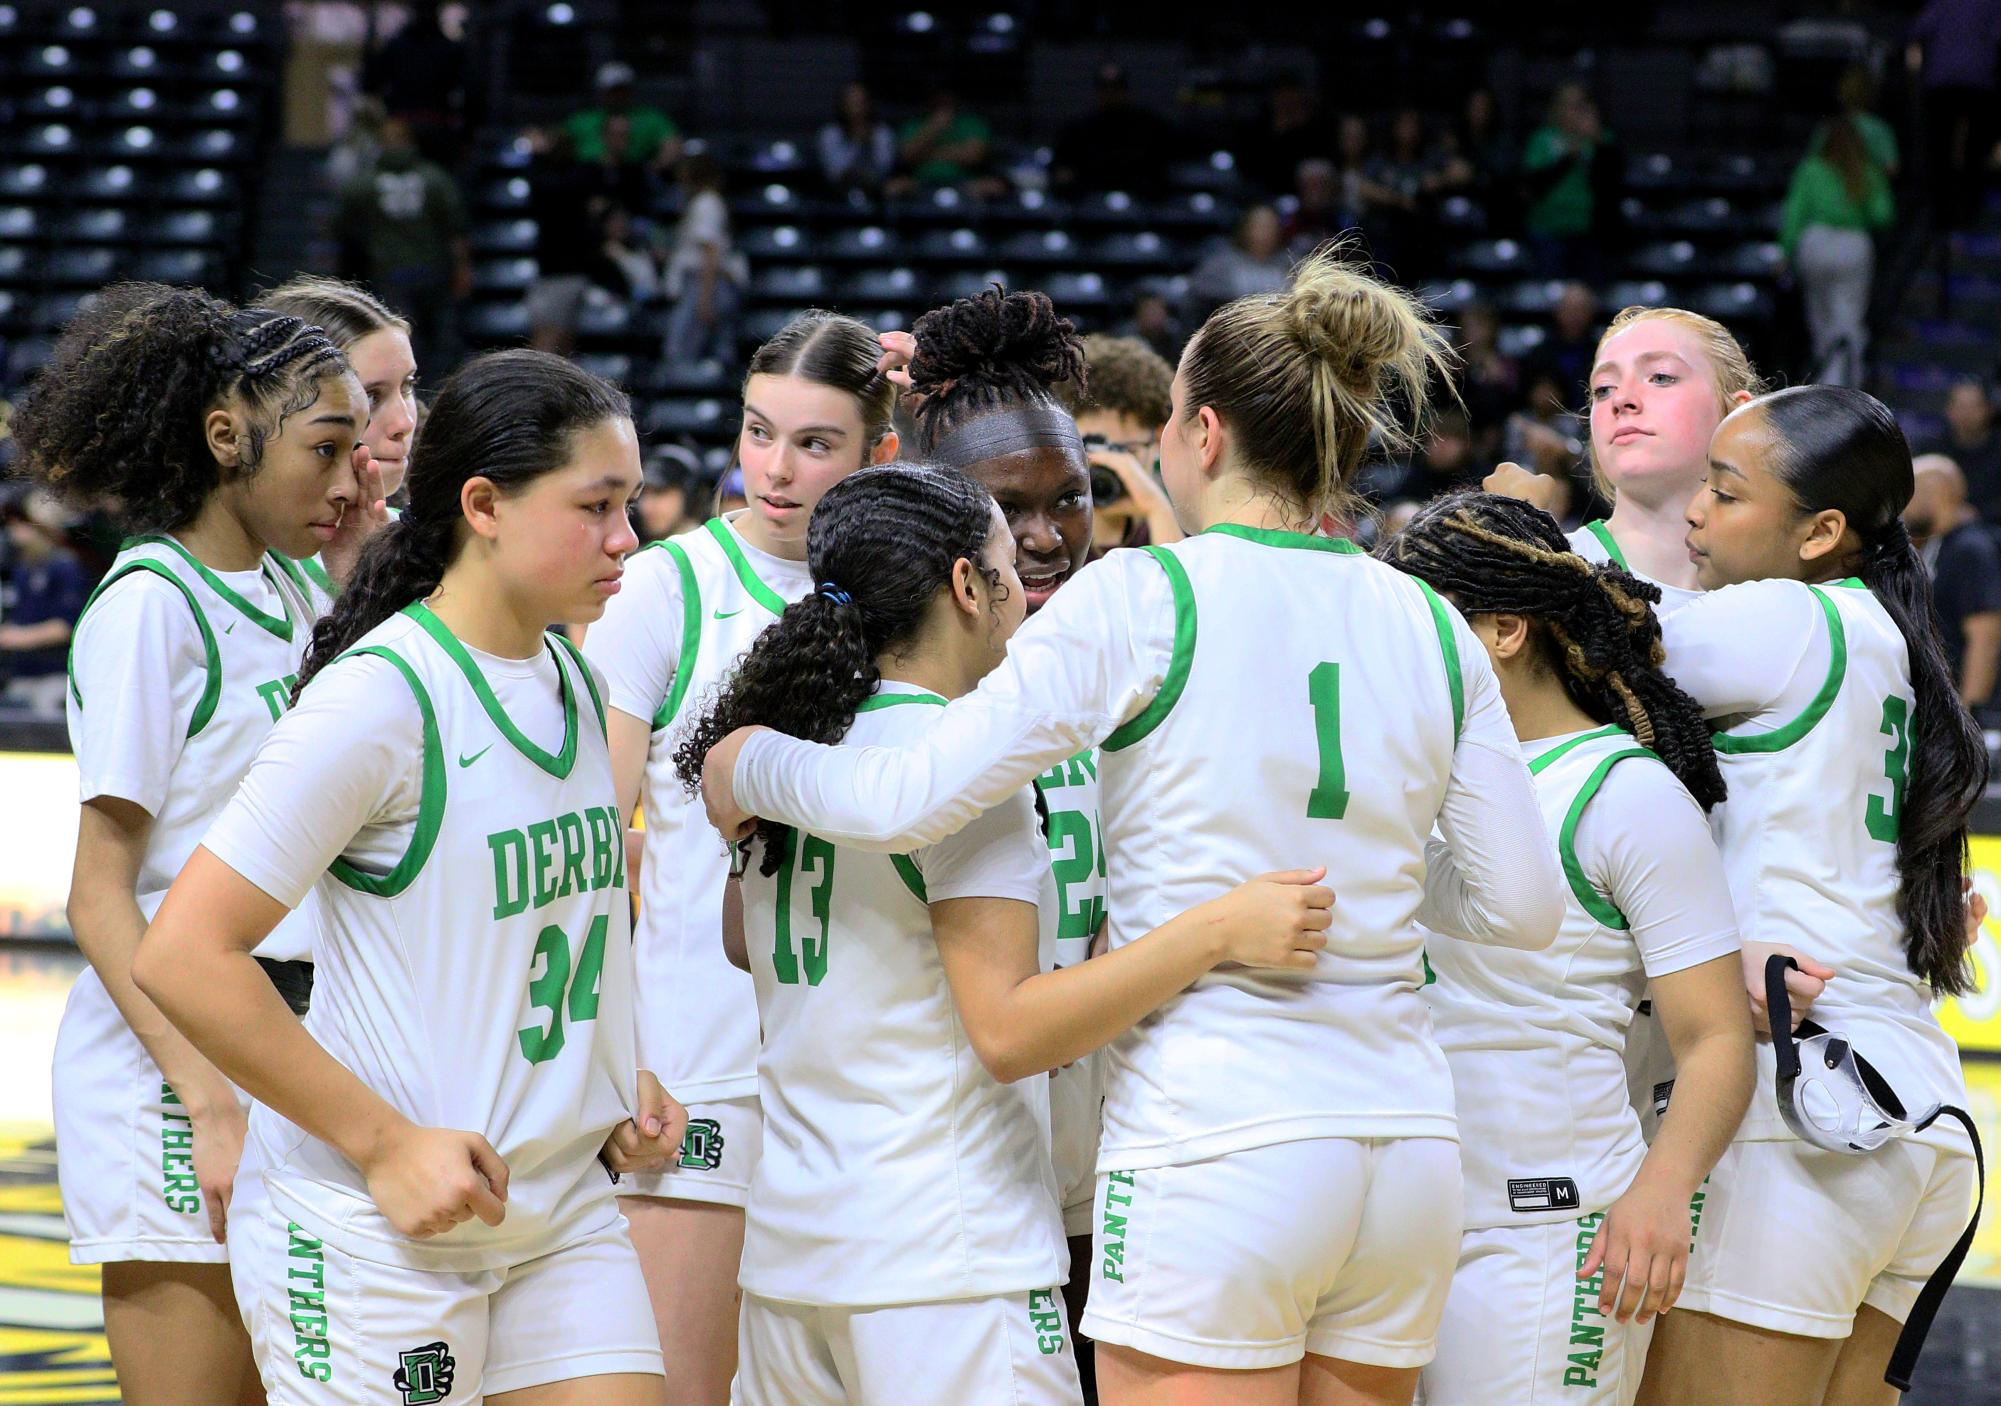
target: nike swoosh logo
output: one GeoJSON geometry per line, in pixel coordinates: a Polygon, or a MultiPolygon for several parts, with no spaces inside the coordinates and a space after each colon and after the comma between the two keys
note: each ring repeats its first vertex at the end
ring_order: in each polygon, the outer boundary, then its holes
{"type": "Polygon", "coordinates": [[[491,749],[492,744],[469,756],[460,755],[458,763],[462,768],[472,766],[491,749]]]}
{"type": "Polygon", "coordinates": [[[232,634],[237,622],[231,622],[231,623],[223,632],[225,635],[232,634]]]}
{"type": "Polygon", "coordinates": [[[713,618],[717,620],[723,620],[731,618],[741,613],[744,608],[740,607],[736,609],[727,612],[719,611],[714,611],[713,618]]]}

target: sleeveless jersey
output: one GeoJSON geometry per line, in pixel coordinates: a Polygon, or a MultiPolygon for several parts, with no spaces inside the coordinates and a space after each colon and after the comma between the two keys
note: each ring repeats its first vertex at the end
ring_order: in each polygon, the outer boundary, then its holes
{"type": "MultiPolygon", "coordinates": [[[[722,947],[722,900],[729,867],[727,853],[698,800],[688,797],[675,770],[674,755],[690,722],[760,633],[812,585],[802,562],[791,577],[768,580],[758,572],[740,536],[723,519],[712,519],[702,529],[659,543],[628,560],[626,586],[606,612],[678,605],[679,646],[664,694],[648,699],[653,727],[640,799],[645,831],[636,945],[637,1023],[641,1062],[682,1100],[712,1100],[755,1095],[758,1032],[754,994],[743,974],[728,963],[722,947]]],[[[586,636],[586,653],[614,677],[621,666],[601,624],[586,636]]]]}
{"type": "MultiPolygon", "coordinates": [[[[1730,795],[1711,815],[1744,942],[1788,943],[1835,968],[1836,974],[1808,1012],[1813,1021],[1842,1034],[1884,1075],[1908,1109],[1967,1098],[1957,1047],[1937,1021],[1932,989],[1909,969],[1897,907],[1900,879],[1896,858],[1915,707],[1906,643],[1895,622],[1859,579],[1819,586],[1790,583],[1813,596],[1830,643],[1830,665],[1820,690],[1800,715],[1729,727],[1713,738],[1730,795]]],[[[1738,1138],[1759,1140],[1791,1138],[1776,1108],[1774,1047],[1762,1038],[1757,1044],[1758,1086],[1738,1138]]],[[[1947,1119],[1921,1137],[1962,1147],[1965,1134],[1947,1119]]]]}
{"type": "MultiPolygon", "coordinates": [[[[1088,958],[1092,939],[1105,920],[1107,864],[1097,797],[1099,754],[1094,747],[1044,773],[1034,784],[1047,808],[1047,839],[1051,862],[1038,911],[1044,949],[1053,952],[1055,967],[1069,967],[1088,958]]],[[[1095,1052],[1053,1073],[1050,1080],[1051,1120],[1057,1185],[1065,1195],[1089,1182],[1094,1172],[1101,1126],[1100,1107],[1102,1100],[1101,1052],[1095,1052]]]]}
{"type": "Polygon", "coordinates": [[[553,753],[525,736],[499,706],[475,659],[428,609],[417,603],[375,628],[328,671],[359,654],[386,659],[401,675],[423,719],[422,800],[407,850],[387,872],[370,872],[341,857],[318,883],[317,983],[309,1028],[329,1052],[413,1123],[480,1132],[510,1169],[506,1217],[497,1228],[474,1219],[425,1240],[405,1239],[376,1209],[360,1171],[337,1152],[259,1105],[252,1130],[276,1207],[314,1235],[361,1258],[423,1270],[484,1271],[532,1259],[617,1220],[612,1180],[596,1158],[610,1129],[629,1115],[636,1079],[631,1022],[631,945],[623,843],[597,686],[579,655],[555,635],[547,639],[561,682],[565,735],[553,753]]]}
{"type": "Polygon", "coordinates": [[[1521,951],[1430,933],[1426,949],[1438,979],[1425,990],[1457,1094],[1469,1229],[1579,1218],[1606,1208],[1628,1188],[1646,1153],[1638,1117],[1628,1099],[1623,1047],[1646,981],[1640,953],[1601,875],[1587,874],[1573,843],[1578,824],[1611,769],[1618,765],[1665,767],[1629,734],[1612,726],[1557,741],[1529,759],[1546,832],[1553,840],[1567,885],[1563,921],[1554,944],[1540,952],[1521,951]]]}
{"type": "Polygon", "coordinates": [[[1631,567],[1605,520],[1594,520],[1567,535],[1572,551],[1593,563],[1611,563],[1661,590],[1661,600],[1654,608],[1661,613],[1672,612],[1703,594],[1700,590],[1670,585],[1638,571],[1631,567]]]}
{"type": "MultiPolygon", "coordinates": [[[[926,856],[979,837],[963,835],[905,856],[840,848],[809,832],[792,830],[776,875],[763,876],[761,844],[743,881],[745,938],[765,1037],[758,1067],[764,1140],[749,1194],[741,1282],[751,1293],[788,1302],[846,1306],[947,1300],[1043,1288],[1061,1281],[1066,1258],[1048,1145],[1048,1079],[1038,1076],[1000,1085],[981,1064],[958,1017],[933,935],[925,879],[926,856]]],[[[843,745],[894,745],[914,716],[942,698],[887,683],[860,708],[843,745]]],[[[997,843],[1021,845],[1028,885],[1044,866],[1026,791],[992,814],[997,843]]],[[[1045,940],[1040,963],[1046,971],[1055,957],[1045,940]]]]}
{"type": "MultiPolygon", "coordinates": [[[[230,586],[173,537],[161,534],[126,541],[79,617],[79,632],[100,600],[142,578],[164,580],[184,598],[201,636],[206,678],[187,728],[165,801],[153,819],[139,873],[137,895],[140,910],[150,919],[213,819],[235,791],[265,734],[287,708],[314,622],[330,605],[330,596],[314,586],[291,560],[267,551],[260,569],[280,604],[280,613],[267,613],[230,586]]],[[[312,916],[303,908],[288,915],[257,949],[258,955],[277,961],[309,957],[312,916]]],[[[88,699],[77,679],[73,655],[68,698],[68,728],[73,752],[88,746],[88,699]]],[[[167,706],[166,681],[159,681],[161,706],[167,706]]]]}
{"type": "Polygon", "coordinates": [[[1422,940],[1416,921],[1425,870],[1424,848],[1446,793],[1471,670],[1489,668],[1463,621],[1421,582],[1372,560],[1347,541],[1226,525],[1152,553],[1169,578],[1176,615],[1173,660],[1155,700],[1105,741],[1099,781],[1110,865],[1110,943],[1115,948],[1260,873],[1324,863],[1337,898],[1327,948],[1310,974],[1217,968],[1110,1045],[1107,1062],[1101,1172],[1177,1164],[1286,1140],[1315,1137],[1455,1136],[1452,1084],[1422,996],[1422,940]]]}

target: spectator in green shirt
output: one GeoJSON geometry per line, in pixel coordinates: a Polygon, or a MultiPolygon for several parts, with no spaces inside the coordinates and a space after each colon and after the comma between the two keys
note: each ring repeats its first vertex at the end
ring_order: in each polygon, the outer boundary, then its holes
{"type": "Polygon", "coordinates": [[[1895,209],[1887,177],[1871,158],[1860,128],[1845,115],[1829,124],[1817,153],[1808,155],[1795,170],[1784,208],[1779,242],[1799,279],[1815,362],[1815,380],[1852,386],[1861,382],[1868,339],[1866,321],[1874,264],[1873,232],[1890,224],[1895,209]]]}
{"type": "Polygon", "coordinates": [[[620,61],[602,65],[595,80],[599,105],[573,114],[564,122],[573,142],[577,160],[589,166],[605,160],[607,126],[615,118],[622,118],[626,136],[622,160],[664,171],[679,160],[682,142],[678,126],[659,108],[635,102],[635,70],[620,61]]]}
{"type": "MultiPolygon", "coordinates": [[[[1864,65],[1854,64],[1845,69],[1837,83],[1836,96],[1841,115],[1854,123],[1870,158],[1889,180],[1894,182],[1900,171],[1900,149],[1894,128],[1872,110],[1876,96],[1875,82],[1864,65]]],[[[1809,147],[1809,154],[1819,154],[1836,119],[1824,122],[1817,128],[1809,147]]]]}
{"type": "Polygon", "coordinates": [[[353,176],[342,189],[334,221],[341,276],[363,283],[417,329],[419,363],[443,376],[458,361],[457,303],[470,294],[472,283],[471,255],[462,200],[451,174],[418,154],[407,122],[391,117],[382,125],[380,154],[372,169],[353,176]]]}
{"type": "Polygon", "coordinates": [[[1531,135],[1522,156],[1522,179],[1526,201],[1525,227],[1550,276],[1588,276],[1600,238],[1616,214],[1620,155],[1611,133],[1603,126],[1597,106],[1581,84],[1565,83],[1553,95],[1546,123],[1531,135]]]}
{"type": "Polygon", "coordinates": [[[898,132],[898,157],[904,173],[888,187],[892,194],[907,192],[913,184],[930,187],[953,186],[979,198],[989,198],[1003,190],[1005,184],[988,170],[992,129],[982,117],[963,108],[954,92],[940,85],[931,89],[924,114],[905,123],[898,132]]]}

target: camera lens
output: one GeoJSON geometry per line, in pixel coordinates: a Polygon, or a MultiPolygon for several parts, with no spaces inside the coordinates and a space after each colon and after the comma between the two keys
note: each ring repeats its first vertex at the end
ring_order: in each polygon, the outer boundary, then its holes
{"type": "Polygon", "coordinates": [[[1113,470],[1102,465],[1092,464],[1089,471],[1093,505],[1101,507],[1120,501],[1126,496],[1125,486],[1119,475],[1113,470]]]}

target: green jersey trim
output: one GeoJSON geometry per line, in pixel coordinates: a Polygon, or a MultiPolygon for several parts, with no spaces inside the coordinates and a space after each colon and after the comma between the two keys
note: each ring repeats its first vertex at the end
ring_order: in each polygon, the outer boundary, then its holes
{"type": "Polygon", "coordinates": [[[1117,751],[1140,742],[1161,724],[1178,701],[1187,683],[1197,636],[1197,615],[1195,598],[1185,569],[1172,553],[1162,547],[1149,545],[1143,549],[1160,563],[1168,578],[1175,609],[1175,629],[1170,663],[1159,692],[1145,709],[1112,732],[1102,744],[1103,751],[1117,751]]]}
{"type": "Polygon", "coordinates": [[[310,593],[307,589],[308,582],[317,587],[330,598],[338,597],[339,589],[317,556],[298,559],[290,558],[274,552],[273,556],[286,568],[310,599],[310,593]]]}
{"type": "Polygon", "coordinates": [[[557,641],[562,651],[569,656],[578,674],[582,679],[591,698],[600,724],[600,734],[608,736],[607,716],[604,703],[594,679],[579,649],[565,636],[551,632],[551,637],[557,641]]]}
{"type": "Polygon", "coordinates": [[[652,719],[652,730],[656,732],[668,726],[676,716],[690,685],[701,638],[702,607],[699,584],[691,562],[682,546],[672,540],[660,544],[675,564],[680,580],[683,599],[682,632],[673,685],[652,719]]]}
{"type": "Polygon", "coordinates": [[[919,902],[928,904],[927,890],[921,874],[909,856],[904,854],[891,854],[889,857],[896,872],[908,890],[919,902]]]}
{"type": "Polygon", "coordinates": [[[1828,671],[1820,689],[1801,714],[1783,726],[1765,733],[1744,735],[1716,732],[1711,743],[1717,752],[1731,755],[1771,753],[1786,749],[1808,735],[1832,706],[1844,680],[1847,660],[1845,629],[1837,607],[1819,586],[1809,586],[1810,590],[1822,609],[1829,632],[1830,660],[1828,671]]]}
{"type": "Polygon", "coordinates": [[[1623,570],[1631,571],[1627,558],[1612,534],[1607,523],[1603,520],[1595,520],[1586,524],[1584,530],[1590,533],[1599,543],[1611,561],[1623,570]]]}
{"type": "Polygon", "coordinates": [[[1223,523],[1204,529],[1202,534],[1220,534],[1272,547],[1321,551],[1343,554],[1361,554],[1361,547],[1349,540],[1274,529],[1262,529],[1234,523],[1223,523]]]}
{"type": "Polygon", "coordinates": [[[856,706],[856,713],[869,712],[897,706],[914,705],[946,706],[947,700],[929,692],[914,694],[891,694],[875,693],[856,706]]]}
{"type": "Polygon", "coordinates": [[[1449,608],[1431,586],[1420,579],[1413,578],[1426,598],[1441,647],[1451,704],[1455,745],[1462,734],[1465,710],[1464,683],[1460,656],[1449,608]]]}
{"type": "Polygon", "coordinates": [[[1645,757],[1660,760],[1651,750],[1635,746],[1614,752],[1601,759],[1573,800],[1560,827],[1558,846],[1561,864],[1573,894],[1582,908],[1599,923],[1614,930],[1625,931],[1631,926],[1624,914],[1589,881],[1575,852],[1575,833],[1585,810],[1615,765],[1629,758],[1645,757]]]}
{"type": "Polygon", "coordinates": [[[408,888],[428,860],[443,825],[447,779],[440,735],[431,699],[412,666],[389,647],[374,645],[352,649],[334,662],[357,655],[372,655],[388,660],[403,677],[414,695],[422,720],[423,738],[422,783],[418,816],[408,849],[395,866],[386,875],[370,875],[338,856],[329,866],[328,873],[346,887],[381,898],[395,898],[408,888]]]}
{"type": "Polygon", "coordinates": [[[259,609],[232,588],[174,538],[165,534],[150,534],[130,539],[123,544],[121,550],[142,545],[155,545],[165,547],[185,561],[218,596],[252,622],[283,641],[290,642],[294,631],[290,600],[285,591],[272,576],[272,560],[277,554],[268,552],[259,567],[271,581],[287,614],[282,618],[272,616],[259,609]]]}
{"type": "Polygon", "coordinates": [[[1545,751],[1529,762],[1529,768],[1532,774],[1539,774],[1570,751],[1591,741],[1618,735],[1629,735],[1616,725],[1609,725],[1579,734],[1545,751]]]}
{"type": "MultiPolygon", "coordinates": [[[[185,598],[199,629],[205,655],[205,680],[204,689],[191,715],[185,737],[191,739],[201,732],[212,718],[219,701],[222,685],[222,669],[217,641],[203,609],[192,589],[167,565],[155,559],[141,558],[116,568],[92,591],[78,617],[79,624],[92,605],[114,583],[136,572],[150,572],[171,583],[185,598]]],[[[70,693],[79,709],[84,705],[74,668],[75,630],[66,663],[70,693]]]]}
{"type": "Polygon", "coordinates": [[[551,754],[537,746],[518,729],[500,704],[471,655],[443,622],[420,601],[405,607],[401,613],[417,622],[461,671],[492,723],[521,755],[558,780],[567,779],[575,763],[579,731],[576,695],[553,645],[544,643],[556,659],[560,697],[565,720],[565,739],[560,753],[551,754]]]}
{"type": "Polygon", "coordinates": [[[784,614],[787,602],[759,578],[728,527],[721,518],[708,520],[705,526],[721,547],[740,581],[753,599],[775,616],[784,614]]]}

